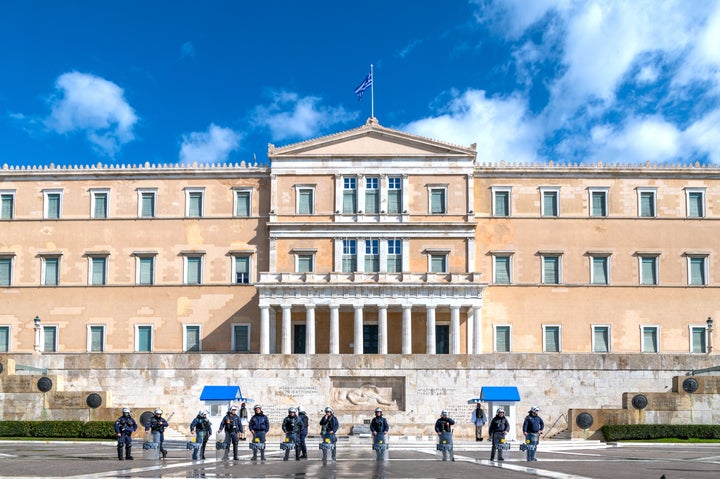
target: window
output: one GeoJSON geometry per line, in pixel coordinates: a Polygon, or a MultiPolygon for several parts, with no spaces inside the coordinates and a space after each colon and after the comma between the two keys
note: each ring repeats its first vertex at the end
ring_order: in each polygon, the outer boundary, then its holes
{"type": "Polygon", "coordinates": [[[108,260],[107,256],[89,256],[89,268],[88,283],[91,285],[103,285],[107,284],[107,264],[108,260]]]}
{"type": "Polygon", "coordinates": [[[689,218],[703,218],[705,215],[705,189],[697,189],[686,188],[687,216],[689,218]]]}
{"type": "Polygon", "coordinates": [[[604,188],[602,189],[592,188],[589,189],[590,201],[590,206],[589,208],[591,217],[608,217],[608,189],[604,188]]]}
{"type": "Polygon", "coordinates": [[[609,255],[590,255],[590,263],[591,267],[590,276],[590,284],[609,285],[609,255]]]}
{"type": "Polygon", "coordinates": [[[543,327],[543,352],[559,352],[562,350],[561,345],[560,326],[556,325],[548,325],[543,327]]]}
{"type": "Polygon", "coordinates": [[[402,241],[399,239],[390,239],[387,243],[388,247],[387,264],[387,272],[402,272],[402,241]]]}
{"type": "Polygon", "coordinates": [[[88,352],[105,352],[105,326],[101,325],[88,325],[88,331],[87,348],[88,352]]]}
{"type": "Polygon", "coordinates": [[[292,331],[293,340],[292,353],[297,354],[306,354],[306,333],[307,329],[305,324],[293,324],[292,331]]]}
{"type": "Polygon", "coordinates": [[[559,216],[559,188],[541,188],[542,208],[542,216],[547,217],[555,217],[559,216]]]}
{"type": "Polygon", "coordinates": [[[100,189],[96,190],[90,190],[91,200],[91,210],[90,208],[91,218],[98,219],[103,219],[108,218],[108,212],[109,190],[105,189],[100,189]]]}
{"type": "Polygon", "coordinates": [[[41,269],[41,284],[47,286],[55,286],[59,284],[59,278],[60,256],[45,256],[41,258],[42,271],[41,269]]]}
{"type": "Polygon", "coordinates": [[[251,216],[251,194],[252,190],[248,189],[236,189],[235,192],[234,199],[235,205],[234,204],[235,217],[247,217],[251,216]]]}
{"type": "Polygon", "coordinates": [[[298,253],[296,256],[296,271],[300,273],[314,272],[314,253],[298,253]]]}
{"type": "Polygon", "coordinates": [[[345,214],[352,214],[357,212],[357,179],[354,177],[343,177],[343,207],[342,212],[345,214]]]}
{"type": "Polygon", "coordinates": [[[379,195],[379,178],[375,177],[366,177],[365,198],[365,214],[378,214],[380,210],[379,209],[380,200],[379,195]]]}
{"type": "Polygon", "coordinates": [[[136,325],[136,341],[135,348],[137,352],[153,352],[153,325],[136,325]]]}
{"type": "Polygon", "coordinates": [[[704,354],[708,352],[707,347],[707,330],[705,326],[697,327],[699,326],[690,326],[690,342],[691,340],[690,349],[690,353],[700,353],[704,354]]]}
{"type": "Polygon", "coordinates": [[[512,280],[512,270],[511,255],[493,255],[493,282],[496,284],[511,284],[512,280]]]}
{"type": "Polygon", "coordinates": [[[237,255],[233,256],[234,266],[234,284],[249,284],[251,281],[251,261],[249,255],[237,255]]]}
{"type": "Polygon", "coordinates": [[[57,326],[42,326],[43,340],[43,352],[57,352],[58,329],[57,326]]]}
{"type": "Polygon", "coordinates": [[[429,189],[429,202],[430,200],[429,208],[430,214],[447,214],[447,186],[431,186],[429,189]]]}
{"type": "Polygon", "coordinates": [[[10,352],[10,326],[0,326],[0,352],[10,352]]]}
{"type": "Polygon", "coordinates": [[[301,214],[306,215],[314,214],[314,187],[299,187],[296,189],[297,195],[297,199],[296,208],[297,214],[301,214]]]}
{"type": "Polygon", "coordinates": [[[186,217],[191,217],[195,218],[204,216],[204,188],[185,188],[186,202],[186,211],[185,213],[186,217]]]}
{"type": "Polygon", "coordinates": [[[447,261],[448,253],[438,253],[431,253],[429,256],[429,272],[434,273],[448,273],[447,261]]]}
{"type": "Polygon", "coordinates": [[[343,239],[342,242],[343,251],[342,256],[342,272],[348,273],[349,272],[357,272],[357,248],[356,240],[352,239],[343,239]]]}
{"type": "Polygon", "coordinates": [[[610,352],[610,326],[592,326],[592,351],[598,353],[606,353],[610,352]]]}
{"type": "Polygon", "coordinates": [[[658,326],[641,326],[641,332],[642,338],[641,351],[655,353],[659,352],[659,343],[658,326]]]}
{"type": "Polygon", "coordinates": [[[138,189],[138,217],[145,218],[154,218],[156,215],[156,206],[157,190],[153,189],[138,189]]]}
{"type": "Polygon", "coordinates": [[[509,217],[511,209],[510,199],[511,187],[492,187],[492,206],[493,216],[498,217],[509,217]]]}
{"type": "Polygon", "coordinates": [[[379,328],[377,324],[363,324],[363,354],[378,354],[379,350],[379,328]]]}
{"type": "Polygon", "coordinates": [[[542,255],[542,261],[541,282],[544,284],[560,284],[561,282],[560,268],[561,260],[560,255],[551,254],[542,255]]]}
{"type": "Polygon", "coordinates": [[[236,352],[250,352],[250,324],[232,324],[232,350],[236,352]]]}
{"type": "Polygon", "coordinates": [[[707,255],[688,255],[688,285],[702,286],[707,285],[707,255]]]}
{"type": "Polygon", "coordinates": [[[200,325],[184,325],[183,339],[184,351],[191,352],[197,352],[201,351],[201,342],[200,325]]]}
{"type": "Polygon", "coordinates": [[[511,327],[508,325],[501,326],[495,326],[495,352],[509,352],[512,350],[511,345],[511,327]]]}
{"type": "Polygon", "coordinates": [[[365,253],[364,260],[365,264],[364,271],[367,272],[378,272],[380,269],[379,244],[379,239],[369,239],[365,241],[365,253]]]}
{"type": "Polygon", "coordinates": [[[9,256],[0,256],[0,286],[8,286],[12,285],[12,277],[13,257],[9,256]]]}
{"type": "Polygon", "coordinates": [[[388,197],[387,201],[388,213],[393,214],[399,214],[402,210],[402,177],[388,177],[388,197]]]}
{"type": "Polygon", "coordinates": [[[200,255],[184,255],[185,271],[185,284],[202,284],[203,261],[203,257],[200,255]]]}
{"type": "Polygon", "coordinates": [[[436,341],[435,354],[450,354],[450,329],[449,325],[445,324],[440,324],[435,326],[435,335],[436,341]]]}
{"type": "Polygon", "coordinates": [[[14,192],[6,192],[0,192],[0,219],[14,219],[14,192]]]}
{"type": "Polygon", "coordinates": [[[658,285],[658,255],[639,255],[640,281],[640,285],[658,285]]]}
{"type": "Polygon", "coordinates": [[[141,285],[151,285],[155,284],[155,261],[156,255],[149,253],[136,253],[136,284],[141,285]]]}
{"type": "Polygon", "coordinates": [[[649,218],[656,217],[656,188],[637,188],[638,196],[638,207],[639,217],[645,217],[649,218]]]}
{"type": "Polygon", "coordinates": [[[44,200],[44,219],[57,219],[61,218],[62,212],[62,190],[43,190],[44,200]]]}

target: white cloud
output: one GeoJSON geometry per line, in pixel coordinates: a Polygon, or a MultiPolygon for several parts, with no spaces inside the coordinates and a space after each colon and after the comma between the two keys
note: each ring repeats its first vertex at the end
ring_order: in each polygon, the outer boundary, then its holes
{"type": "Polygon", "coordinates": [[[179,157],[181,162],[186,164],[199,163],[225,163],[230,153],[238,149],[240,145],[241,135],[229,128],[220,127],[212,123],[205,132],[193,132],[187,135],[183,135],[182,140],[179,157]]]}
{"type": "Polygon", "coordinates": [[[460,95],[456,95],[443,109],[443,114],[415,121],[401,127],[405,131],[424,136],[466,146],[477,142],[478,162],[531,162],[537,159],[536,152],[539,146],[541,133],[535,121],[527,116],[527,104],[523,98],[516,96],[505,98],[487,98],[484,91],[469,90],[460,95]]]}
{"type": "Polygon", "coordinates": [[[50,100],[51,112],[44,122],[49,129],[61,134],[83,132],[96,150],[110,157],[114,156],[122,146],[134,139],[133,128],[138,119],[133,109],[124,98],[124,90],[114,83],[93,75],[74,71],[62,75],[55,81],[56,93],[50,100]]]}
{"type": "Polygon", "coordinates": [[[592,144],[587,159],[591,161],[601,161],[605,163],[632,163],[659,162],[675,160],[684,154],[682,147],[682,132],[674,125],[657,117],[649,117],[647,118],[631,118],[622,126],[604,124],[594,127],[591,131],[592,144]]]}
{"type": "Polygon", "coordinates": [[[684,133],[684,139],[687,146],[701,154],[705,154],[713,164],[720,165],[720,143],[718,140],[718,132],[720,132],[720,110],[716,110],[711,112],[688,127],[684,133]]]}
{"type": "Polygon", "coordinates": [[[297,93],[285,91],[273,92],[274,97],[271,104],[256,107],[254,114],[254,122],[258,125],[270,129],[272,141],[279,141],[298,138],[308,138],[318,135],[326,128],[337,124],[355,120],[358,116],[358,112],[348,112],[342,107],[321,106],[321,98],[313,96],[300,97],[297,93]]]}
{"type": "Polygon", "coordinates": [[[188,42],[183,43],[181,46],[181,56],[184,57],[194,57],[195,55],[195,48],[193,43],[188,41],[188,42]]]}

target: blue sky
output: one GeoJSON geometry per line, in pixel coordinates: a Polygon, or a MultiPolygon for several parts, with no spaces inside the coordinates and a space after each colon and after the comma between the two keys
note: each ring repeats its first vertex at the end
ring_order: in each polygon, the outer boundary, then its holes
{"type": "Polygon", "coordinates": [[[370,94],[359,102],[353,92],[374,64],[375,117],[385,126],[465,146],[477,143],[479,162],[720,163],[720,0],[645,1],[574,0],[365,1],[358,3],[331,1],[80,1],[4,0],[0,10],[0,165],[73,164],[206,163],[267,161],[267,143],[280,146],[360,126],[370,115],[370,94]]]}

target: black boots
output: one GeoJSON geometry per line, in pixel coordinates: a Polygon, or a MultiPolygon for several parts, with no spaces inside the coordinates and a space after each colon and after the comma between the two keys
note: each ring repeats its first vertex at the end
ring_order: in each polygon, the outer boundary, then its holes
{"type": "Polygon", "coordinates": [[[118,460],[122,461],[123,459],[124,461],[123,452],[123,445],[121,444],[117,446],[117,450],[118,460]]]}
{"type": "Polygon", "coordinates": [[[131,452],[132,446],[126,446],[125,451],[125,459],[128,460],[134,460],[134,458],[131,454],[131,452]]]}

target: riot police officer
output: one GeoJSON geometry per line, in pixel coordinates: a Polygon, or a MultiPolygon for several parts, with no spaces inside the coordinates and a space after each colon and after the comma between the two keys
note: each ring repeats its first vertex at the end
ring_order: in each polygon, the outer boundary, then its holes
{"type": "MultiPolygon", "coordinates": [[[[212,426],[210,422],[207,418],[207,411],[203,410],[200,410],[196,418],[194,418],[190,425],[190,430],[191,434],[196,434],[196,443],[200,443],[200,455],[201,459],[205,460],[205,454],[206,445],[212,432],[212,426]]],[[[198,450],[194,448],[192,456],[193,460],[197,460],[198,450]]]]}
{"type": "Polygon", "coordinates": [[[335,416],[332,408],[329,406],[325,408],[325,414],[319,423],[322,429],[322,436],[329,438],[333,446],[331,450],[331,457],[334,462],[336,459],[336,443],[337,441],[336,434],[339,427],[339,422],[335,416]]]}
{"type": "Polygon", "coordinates": [[[306,438],[308,434],[309,423],[309,419],[306,413],[302,407],[298,405],[298,417],[302,425],[302,430],[300,434],[300,444],[301,454],[300,459],[307,459],[307,455],[306,438]]]}
{"type": "MultiPolygon", "coordinates": [[[[295,456],[296,460],[300,461],[300,442],[299,437],[302,431],[302,423],[297,416],[297,411],[295,407],[288,408],[288,416],[284,419],[281,427],[283,431],[290,439],[293,442],[295,450],[295,456]]],[[[289,450],[285,449],[284,460],[287,461],[289,457],[289,450]]]]}
{"type": "Polygon", "coordinates": [[[243,433],[243,427],[241,423],[240,418],[237,414],[238,408],[237,406],[232,406],[221,422],[220,428],[218,432],[222,431],[224,428],[225,434],[225,443],[226,447],[224,456],[224,460],[228,458],[230,442],[232,442],[233,448],[233,459],[238,461],[238,439],[239,441],[238,432],[243,433]]]}
{"type": "Polygon", "coordinates": [[[498,408],[495,417],[491,420],[489,428],[489,435],[492,441],[491,454],[490,460],[494,462],[495,455],[497,449],[498,461],[504,461],[503,454],[503,448],[505,437],[510,430],[509,422],[504,415],[504,408],[498,408]]]}
{"type": "Polygon", "coordinates": [[[389,426],[387,420],[383,416],[383,410],[379,407],[375,409],[375,417],[371,420],[370,427],[373,436],[375,436],[379,433],[387,433],[389,430],[389,426]]]}
{"type": "Polygon", "coordinates": [[[168,451],[163,448],[164,438],[164,431],[168,426],[168,422],[162,417],[163,411],[159,408],[154,410],[154,414],[147,423],[145,428],[145,432],[152,431],[153,442],[157,442],[163,459],[165,459],[168,451]]]}
{"type": "MultiPolygon", "coordinates": [[[[264,445],[260,450],[261,454],[261,460],[265,461],[265,453],[264,446],[266,433],[269,431],[270,424],[268,418],[263,414],[262,407],[259,403],[254,406],[254,414],[250,420],[248,427],[253,436],[253,444],[256,440],[264,445]]],[[[253,447],[253,455],[251,460],[257,460],[257,449],[253,447]]]]}
{"type": "Polygon", "coordinates": [[[438,436],[445,432],[451,432],[451,426],[455,425],[455,421],[451,418],[450,419],[447,410],[442,410],[440,418],[436,421],[435,426],[435,431],[438,435],[438,436]]]}
{"type": "Polygon", "coordinates": [[[125,449],[125,459],[130,460],[134,459],[131,454],[132,444],[132,433],[137,430],[137,423],[131,416],[131,412],[129,408],[126,407],[122,409],[122,416],[115,421],[114,428],[118,441],[117,448],[118,460],[123,460],[123,446],[125,449]]]}

